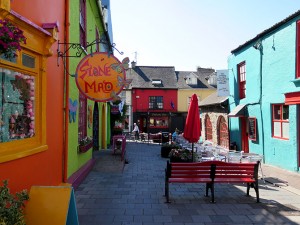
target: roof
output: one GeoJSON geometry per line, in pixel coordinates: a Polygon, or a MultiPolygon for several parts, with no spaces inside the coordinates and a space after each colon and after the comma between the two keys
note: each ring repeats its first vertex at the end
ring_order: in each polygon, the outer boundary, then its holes
{"type": "Polygon", "coordinates": [[[133,79],[131,84],[130,87],[133,88],[177,88],[177,81],[175,73],[175,68],[171,66],[136,66],[133,68],[129,69],[126,73],[126,79],[133,79]],[[158,81],[158,80],[162,81],[158,84],[159,82],[151,82],[154,81],[158,81]]]}
{"type": "Polygon", "coordinates": [[[132,79],[132,81],[129,88],[159,88],[180,89],[211,88],[216,89],[208,84],[208,79],[209,75],[214,74],[216,70],[212,69],[198,68],[197,71],[175,71],[175,66],[136,66],[130,69],[126,73],[126,79],[132,79]],[[187,85],[185,78],[191,75],[197,78],[197,84],[193,85],[187,85]]]}
{"type": "Polygon", "coordinates": [[[217,90],[216,92],[215,92],[207,97],[201,101],[199,102],[199,106],[207,106],[221,104],[227,101],[228,97],[222,96],[218,96],[217,90]]]}
{"type": "Polygon", "coordinates": [[[258,40],[264,36],[272,32],[277,29],[284,24],[290,21],[299,16],[300,16],[300,10],[299,10],[285,19],[269,28],[260,33],[255,37],[249,40],[235,49],[230,52],[233,53],[234,53],[240,50],[249,44],[254,42],[258,40]]]}

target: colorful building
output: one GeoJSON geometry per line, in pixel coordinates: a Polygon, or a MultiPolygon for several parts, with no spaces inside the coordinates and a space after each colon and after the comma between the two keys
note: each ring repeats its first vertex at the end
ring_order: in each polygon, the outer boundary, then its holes
{"type": "Polygon", "coordinates": [[[26,43],[21,43],[21,51],[16,51],[17,57],[9,59],[2,54],[0,60],[0,83],[1,90],[0,99],[0,114],[1,118],[0,125],[0,181],[7,179],[12,192],[30,188],[33,185],[58,185],[67,180],[64,171],[65,163],[64,158],[66,154],[64,146],[64,82],[64,66],[57,66],[58,58],[56,53],[58,46],[58,40],[64,40],[65,8],[63,1],[47,1],[32,0],[29,4],[20,0],[0,0],[0,19],[5,20],[22,30],[26,39],[26,43]]]}
{"type": "Polygon", "coordinates": [[[67,173],[68,181],[76,188],[86,175],[91,169],[95,162],[93,158],[93,150],[106,149],[110,139],[109,106],[106,102],[99,102],[88,99],[86,95],[82,94],[79,90],[75,78],[78,72],[77,67],[83,58],[98,52],[108,52],[112,54],[111,38],[108,33],[111,29],[109,5],[109,1],[106,1],[106,5],[100,3],[102,1],[92,1],[78,0],[69,5],[68,24],[68,39],[65,44],[62,44],[61,48],[69,48],[69,51],[60,52],[68,71],[67,81],[67,91],[66,100],[68,104],[69,112],[66,116],[67,126],[67,150],[68,148],[67,173]]]}
{"type": "Polygon", "coordinates": [[[291,171],[295,171],[299,172],[299,131],[300,119],[299,115],[300,91],[299,87],[300,67],[299,51],[300,41],[300,11],[299,11],[290,16],[264,31],[242,45],[233,50],[228,62],[230,90],[229,103],[230,110],[229,117],[230,140],[236,142],[238,150],[242,150],[246,152],[256,153],[264,155],[264,163],[280,167],[291,171]]]}
{"type": "Polygon", "coordinates": [[[176,128],[183,132],[189,104],[192,94],[197,93],[199,99],[205,98],[216,90],[214,87],[208,84],[209,75],[214,73],[214,69],[209,69],[199,68],[198,71],[191,72],[181,71],[175,71],[175,67],[143,66],[137,66],[133,63],[132,68],[127,71],[127,77],[132,80],[132,82],[127,90],[126,95],[132,99],[128,101],[129,107],[132,111],[130,123],[137,122],[141,132],[151,133],[166,132],[173,132],[176,128]]]}

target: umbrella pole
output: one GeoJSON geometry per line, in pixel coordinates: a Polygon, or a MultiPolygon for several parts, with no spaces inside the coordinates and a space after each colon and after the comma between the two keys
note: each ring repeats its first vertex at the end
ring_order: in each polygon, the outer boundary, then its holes
{"type": "Polygon", "coordinates": [[[194,143],[192,143],[192,162],[194,162],[193,151],[194,147],[194,143]]]}

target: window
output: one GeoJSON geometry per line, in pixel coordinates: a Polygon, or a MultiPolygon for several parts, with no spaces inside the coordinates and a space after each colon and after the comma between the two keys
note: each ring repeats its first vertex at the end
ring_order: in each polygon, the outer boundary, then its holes
{"type": "Polygon", "coordinates": [[[45,84],[44,79],[45,75],[40,66],[42,56],[40,56],[22,49],[18,56],[13,59],[15,60],[2,60],[0,68],[0,150],[0,163],[31,155],[45,150],[48,148],[46,144],[46,135],[44,131],[46,128],[46,118],[42,111],[45,107],[45,84]]]}
{"type": "Polygon", "coordinates": [[[149,109],[163,109],[163,96],[150,96],[149,99],[149,109]]]}
{"type": "Polygon", "coordinates": [[[205,136],[206,140],[212,140],[212,125],[210,119],[210,118],[207,114],[205,117],[205,136]]]}
{"type": "Polygon", "coordinates": [[[296,35],[296,78],[300,78],[300,19],[298,22],[297,20],[296,35]]]}
{"type": "Polygon", "coordinates": [[[17,72],[13,70],[8,69],[0,68],[0,87],[2,87],[0,94],[0,142],[9,142],[14,140],[30,138],[35,135],[35,103],[34,99],[35,95],[35,77],[30,75],[17,72]]]}
{"type": "Polygon", "coordinates": [[[239,95],[240,99],[242,99],[246,97],[246,64],[247,63],[243,62],[239,64],[238,65],[238,73],[239,89],[239,95]]]}
{"type": "Polygon", "coordinates": [[[218,145],[223,146],[221,147],[229,148],[229,140],[228,129],[226,121],[224,117],[222,116],[220,116],[218,120],[218,145]]]}
{"type": "Polygon", "coordinates": [[[276,105],[272,105],[272,134],[274,138],[287,139],[289,139],[289,106],[281,104],[274,104],[276,105]]]}
{"type": "Polygon", "coordinates": [[[168,126],[168,117],[150,117],[149,120],[149,127],[152,128],[167,128],[168,126]]]}
{"type": "Polygon", "coordinates": [[[86,47],[86,0],[80,0],[80,2],[79,23],[80,42],[81,46],[86,47]]]}
{"type": "Polygon", "coordinates": [[[83,94],[79,93],[79,104],[78,127],[78,144],[82,140],[87,136],[87,99],[83,94]]]}

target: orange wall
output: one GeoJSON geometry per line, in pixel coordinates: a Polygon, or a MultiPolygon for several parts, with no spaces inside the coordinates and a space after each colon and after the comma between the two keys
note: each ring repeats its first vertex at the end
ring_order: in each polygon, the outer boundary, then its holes
{"type": "MultiPolygon", "coordinates": [[[[46,126],[48,150],[23,158],[16,160],[0,163],[0,182],[4,179],[8,179],[11,191],[18,191],[22,189],[27,189],[29,190],[32,185],[59,185],[63,180],[63,156],[64,152],[63,143],[64,136],[63,135],[64,116],[63,111],[63,102],[64,72],[62,60],[59,60],[59,68],[57,65],[57,41],[52,46],[53,55],[47,59],[47,100],[46,105],[47,109],[45,113],[47,114],[46,126]]],[[[44,23],[52,23],[58,21],[59,25],[58,39],[63,43],[64,37],[64,18],[65,10],[64,6],[65,2],[61,0],[31,0],[27,1],[21,0],[11,1],[11,9],[31,21],[40,26],[44,23]]]]}

